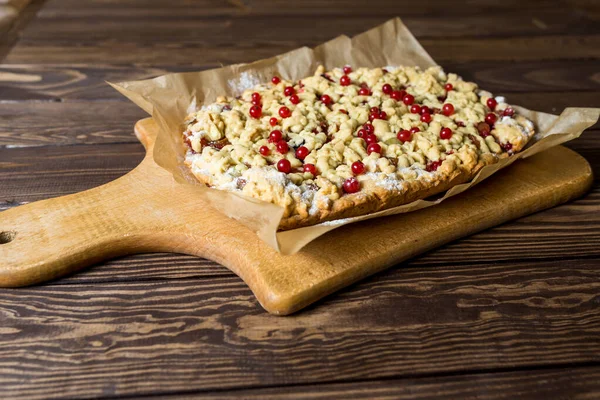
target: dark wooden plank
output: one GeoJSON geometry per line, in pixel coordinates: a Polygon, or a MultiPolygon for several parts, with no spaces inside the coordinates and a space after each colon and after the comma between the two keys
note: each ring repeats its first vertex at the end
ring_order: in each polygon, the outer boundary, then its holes
{"type": "MultiPolygon", "coordinates": [[[[145,40],[141,43],[134,43],[114,38],[95,38],[83,43],[71,41],[65,43],[32,41],[23,38],[6,58],[5,62],[11,64],[57,64],[67,62],[75,64],[100,64],[109,63],[120,64],[183,65],[202,62],[199,66],[240,63],[271,57],[304,46],[313,47],[344,32],[340,31],[335,34],[310,40],[304,39],[299,35],[294,35],[294,39],[280,35],[275,39],[262,39],[256,35],[249,34],[252,40],[236,40],[225,34],[219,39],[207,37],[198,40],[173,38],[164,43],[145,40]],[[228,43],[221,43],[224,39],[228,43]]],[[[487,39],[422,39],[421,43],[436,61],[440,63],[452,62],[483,61],[491,62],[551,60],[560,59],[598,59],[600,55],[598,49],[600,41],[598,34],[583,36],[560,36],[495,38],[487,39]]],[[[75,33],[67,32],[64,36],[71,37],[75,33]]],[[[55,35],[51,31],[47,35],[55,35]]],[[[137,35],[132,32],[127,35],[137,35]]]]}
{"type": "Polygon", "coordinates": [[[282,387],[213,392],[203,392],[157,396],[156,399],[213,399],[234,398],[270,400],[283,399],[396,399],[408,399],[415,400],[422,399],[503,400],[514,397],[508,393],[518,394],[520,400],[537,400],[542,398],[557,399],[591,399],[600,397],[600,367],[595,366],[585,367],[568,366],[561,369],[526,370],[522,371],[457,375],[419,378],[394,379],[313,385],[303,385],[282,387]]]}
{"type": "Polygon", "coordinates": [[[350,288],[290,318],[274,317],[262,311],[245,285],[237,277],[134,283],[127,284],[52,285],[0,290],[0,310],[3,320],[0,342],[0,383],[5,397],[36,398],[102,397],[198,390],[228,389],[399,377],[414,375],[458,373],[501,368],[530,368],[556,364],[600,362],[600,310],[597,306],[600,286],[600,271],[597,260],[581,260],[538,263],[485,264],[458,266],[450,264],[433,268],[408,268],[391,270],[350,288]]]}
{"type": "Polygon", "coordinates": [[[133,132],[133,126],[137,120],[147,117],[147,114],[133,103],[117,101],[97,101],[92,103],[86,102],[63,103],[59,102],[13,103],[0,104],[0,146],[24,146],[55,145],[79,143],[133,143],[137,141],[133,132]]]}
{"type": "Polygon", "coordinates": [[[79,17],[93,15],[103,17],[119,17],[134,14],[146,17],[158,16],[195,17],[221,17],[250,16],[254,18],[264,16],[275,16],[286,17],[292,9],[296,14],[309,16],[325,14],[329,16],[346,16],[351,17],[381,15],[426,15],[481,14],[488,15],[500,12],[513,11],[517,8],[538,13],[553,9],[568,12],[572,10],[573,6],[564,1],[557,1],[550,4],[543,2],[522,3],[517,0],[506,0],[502,2],[491,0],[478,1],[476,7],[469,3],[458,3],[449,8],[444,0],[435,0],[424,3],[417,3],[409,1],[377,0],[367,3],[358,1],[336,0],[327,1],[311,0],[298,2],[292,6],[285,0],[256,0],[234,1],[203,0],[191,2],[187,0],[176,0],[168,2],[157,0],[145,1],[142,8],[136,0],[119,1],[119,7],[115,7],[111,0],[94,0],[83,2],[75,0],[51,0],[44,11],[44,17],[57,15],[79,17]]]}

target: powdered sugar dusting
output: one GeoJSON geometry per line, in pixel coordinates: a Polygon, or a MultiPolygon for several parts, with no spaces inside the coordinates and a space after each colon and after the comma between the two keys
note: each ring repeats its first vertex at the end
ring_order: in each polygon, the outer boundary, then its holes
{"type": "Polygon", "coordinates": [[[229,79],[228,84],[234,93],[239,94],[248,89],[254,88],[256,86],[261,83],[259,77],[248,72],[243,72],[239,74],[238,79],[229,79]]]}

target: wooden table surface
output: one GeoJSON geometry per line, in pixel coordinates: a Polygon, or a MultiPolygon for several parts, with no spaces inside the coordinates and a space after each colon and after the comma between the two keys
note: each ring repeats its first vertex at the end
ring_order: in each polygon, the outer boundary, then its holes
{"type": "MultiPolygon", "coordinates": [[[[591,192],[580,200],[509,223],[448,245],[350,287],[289,318],[266,314],[240,279],[214,262],[184,255],[154,254],[126,257],[103,263],[71,277],[29,288],[0,290],[0,398],[71,398],[205,397],[214,398],[429,398],[468,399],[545,398],[600,398],[600,184],[597,179],[591,192]]],[[[0,209],[84,190],[110,181],[133,169],[145,152],[133,135],[133,123],[146,115],[103,82],[146,78],[168,72],[205,69],[267,57],[304,45],[313,46],[340,34],[356,34],[399,15],[437,62],[513,102],[535,110],[558,113],[566,106],[600,106],[600,6],[592,0],[555,1],[487,0],[476,2],[415,1],[123,0],[36,0],[1,2],[0,36],[0,209]]],[[[596,126],[568,146],[586,157],[600,177],[600,126],[596,126]]]]}

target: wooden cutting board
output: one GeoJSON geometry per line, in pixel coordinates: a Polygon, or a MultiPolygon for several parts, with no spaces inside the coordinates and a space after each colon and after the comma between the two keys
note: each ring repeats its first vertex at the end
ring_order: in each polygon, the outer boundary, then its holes
{"type": "Polygon", "coordinates": [[[170,174],[154,163],[151,154],[157,127],[150,118],[137,122],[135,132],[148,151],[138,167],[119,179],[99,187],[79,193],[20,206],[0,213],[0,287],[16,287],[34,284],[57,278],[106,259],[127,254],[150,252],[180,252],[207,258],[224,265],[244,280],[268,312],[285,315],[294,312],[341,288],[416,255],[451,241],[516,218],[566,202],[582,195],[590,188],[593,178],[589,163],[575,152],[560,146],[516,163],[479,185],[436,206],[411,213],[365,221],[339,228],[317,239],[295,255],[283,256],[266,245],[248,228],[216,211],[195,197],[190,186],[175,183],[170,174]]]}

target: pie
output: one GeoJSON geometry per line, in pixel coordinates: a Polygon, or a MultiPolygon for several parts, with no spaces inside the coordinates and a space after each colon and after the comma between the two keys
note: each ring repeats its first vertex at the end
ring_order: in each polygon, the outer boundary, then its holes
{"type": "Polygon", "coordinates": [[[185,163],[197,179],[211,188],[235,192],[281,206],[285,211],[278,229],[285,230],[337,219],[363,215],[428,197],[470,180],[483,167],[521,150],[534,135],[534,125],[505,102],[504,97],[497,97],[452,73],[447,74],[438,66],[422,70],[416,67],[352,68],[348,66],[327,71],[320,65],[313,76],[292,82],[275,76],[270,83],[260,84],[236,97],[218,97],[214,103],[206,105],[186,118],[183,140],[187,148],[185,163]]]}

